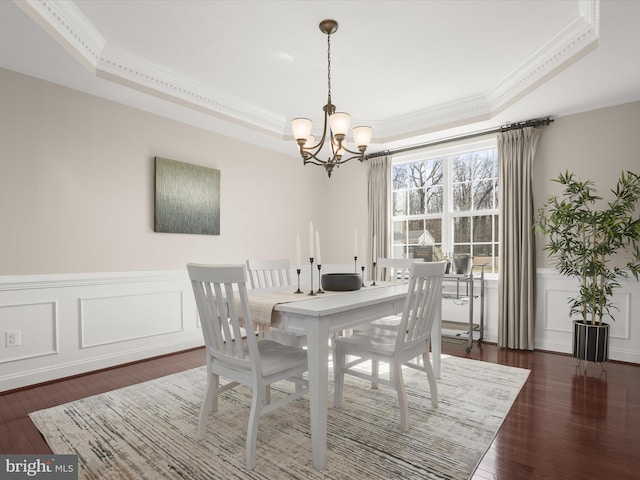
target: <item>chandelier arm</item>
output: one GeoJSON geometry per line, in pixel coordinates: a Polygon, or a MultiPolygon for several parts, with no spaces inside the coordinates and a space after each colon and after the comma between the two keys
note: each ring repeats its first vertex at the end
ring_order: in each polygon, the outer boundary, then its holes
{"type": "MultiPolygon", "coordinates": [[[[312,154],[308,152],[305,152],[306,156],[303,156],[304,164],[309,163],[317,165],[322,165],[344,163],[337,159],[337,155],[334,155],[326,160],[319,159],[317,155],[312,154]]],[[[355,156],[351,158],[356,158],[355,156]]]]}
{"type": "Polygon", "coordinates": [[[362,154],[363,152],[359,150],[356,151],[352,150],[349,149],[343,146],[342,149],[347,152],[358,156],[362,154]]]}
{"type": "MultiPolygon", "coordinates": [[[[327,131],[328,119],[328,115],[326,109],[329,106],[334,107],[330,103],[325,107],[324,122],[322,136],[317,144],[304,150],[311,154],[315,157],[321,150],[324,145],[326,137],[327,131]]],[[[331,138],[333,141],[333,137],[331,134],[331,138]]]]}
{"type": "Polygon", "coordinates": [[[321,166],[326,166],[329,162],[321,160],[316,157],[308,157],[304,159],[304,164],[311,164],[321,166]]]}
{"type": "MultiPolygon", "coordinates": [[[[323,148],[327,137],[327,133],[329,133],[331,144],[335,140],[332,132],[329,126],[329,116],[335,112],[336,107],[329,101],[323,108],[324,112],[324,120],[322,136],[316,145],[305,149],[301,144],[300,148],[300,152],[304,159],[304,154],[305,154],[314,158],[321,162],[324,162],[317,157],[323,148]]],[[[335,153],[334,156],[335,159],[335,153]]]]}
{"type": "Polygon", "coordinates": [[[340,165],[345,163],[351,160],[356,159],[363,161],[364,157],[364,156],[363,152],[362,154],[358,153],[360,154],[347,158],[342,158],[333,162],[332,163],[336,165],[340,165]]]}

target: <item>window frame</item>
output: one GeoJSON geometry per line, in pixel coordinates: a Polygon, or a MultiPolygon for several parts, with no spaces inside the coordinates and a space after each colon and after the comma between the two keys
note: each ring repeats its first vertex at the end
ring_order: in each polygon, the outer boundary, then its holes
{"type": "MultiPolygon", "coordinates": [[[[424,148],[418,151],[394,155],[391,164],[389,208],[390,212],[391,256],[397,256],[399,247],[404,252],[403,256],[408,254],[408,250],[411,245],[406,227],[404,231],[404,239],[402,243],[396,243],[395,227],[397,221],[404,221],[406,226],[412,220],[441,219],[441,243],[437,242],[434,250],[441,246],[440,252],[444,256],[451,256],[454,251],[462,245],[469,245],[469,251],[473,252],[474,246],[489,245],[493,262],[488,264],[485,269],[485,273],[497,273],[499,257],[499,235],[498,228],[499,216],[498,193],[499,192],[497,138],[494,136],[454,142],[450,144],[424,148]],[[394,193],[403,190],[407,192],[411,191],[411,185],[407,185],[404,189],[394,189],[393,169],[398,165],[421,161],[426,161],[439,158],[444,159],[443,166],[442,194],[443,198],[442,213],[432,213],[410,214],[410,201],[405,197],[405,215],[394,215],[394,193]],[[494,176],[490,178],[494,183],[494,196],[492,200],[492,208],[476,209],[460,211],[454,210],[453,199],[453,165],[452,156],[468,153],[483,151],[493,148],[495,157],[494,176]],[[488,216],[492,217],[491,228],[491,240],[487,242],[474,241],[473,218],[488,216]],[[471,218],[469,237],[469,242],[458,242],[454,245],[454,228],[455,218],[471,218]]],[[[440,259],[435,256],[434,260],[440,259]]]]}

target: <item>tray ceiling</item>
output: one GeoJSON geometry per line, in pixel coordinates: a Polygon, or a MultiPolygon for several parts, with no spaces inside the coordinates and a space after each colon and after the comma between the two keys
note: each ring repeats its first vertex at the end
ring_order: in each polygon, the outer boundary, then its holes
{"type": "Polygon", "coordinates": [[[292,117],[307,116],[319,124],[327,92],[326,37],[317,27],[324,18],[335,18],[341,26],[332,37],[332,97],[339,110],[352,113],[352,124],[368,124],[374,127],[374,149],[415,142],[426,138],[545,115],[555,116],[640,99],[640,69],[630,55],[637,56],[640,34],[635,31],[634,19],[640,18],[640,2],[612,1],[392,1],[173,1],[43,0],[0,4],[0,38],[5,46],[0,56],[0,66],[8,68],[295,155],[289,124],[292,117]]]}

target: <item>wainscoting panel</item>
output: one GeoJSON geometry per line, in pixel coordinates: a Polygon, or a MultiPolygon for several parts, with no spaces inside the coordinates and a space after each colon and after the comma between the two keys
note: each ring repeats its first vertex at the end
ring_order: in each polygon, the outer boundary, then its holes
{"type": "MultiPolygon", "coordinates": [[[[572,332],[572,326],[571,322],[567,320],[569,308],[569,302],[568,298],[575,296],[576,292],[568,290],[546,290],[545,330],[570,333],[572,332]]],[[[630,293],[623,293],[621,294],[615,294],[613,298],[616,306],[612,311],[615,321],[605,316],[604,321],[610,324],[610,338],[630,339],[630,305],[631,297],[630,293]]],[[[574,315],[571,319],[580,319],[580,316],[574,315]]]]}
{"type": "MultiPolygon", "coordinates": [[[[573,280],[569,280],[559,275],[553,269],[539,269],[537,275],[537,302],[535,334],[535,348],[564,353],[571,353],[572,324],[569,315],[568,298],[576,296],[578,291],[578,284],[573,280]]],[[[615,307],[611,311],[615,321],[605,316],[604,321],[610,324],[610,359],[636,363],[640,363],[640,282],[632,278],[621,282],[613,298],[615,307]]],[[[574,320],[580,317],[574,316],[574,320]]]]}
{"type": "Polygon", "coordinates": [[[56,354],[58,350],[58,341],[57,306],[55,301],[39,302],[15,304],[0,304],[0,333],[1,337],[0,344],[0,363],[13,362],[48,355],[56,354]],[[5,333],[10,331],[19,332],[20,341],[18,346],[5,346],[5,333]]]}
{"type": "Polygon", "coordinates": [[[19,276],[0,276],[0,392],[38,383],[200,346],[203,342],[190,283],[185,269],[160,271],[19,276]],[[5,331],[20,330],[21,342],[19,346],[5,347],[5,331]]]}
{"type": "MultiPolygon", "coordinates": [[[[67,376],[200,346],[203,342],[191,286],[185,269],[162,271],[132,272],[104,272],[80,274],[16,276],[0,276],[0,392],[67,376]],[[7,330],[21,330],[21,346],[6,348],[4,336],[7,330]]],[[[539,269],[537,273],[535,343],[537,349],[566,353],[571,352],[571,335],[566,298],[577,290],[575,282],[566,280],[550,269],[539,269]]],[[[617,292],[616,301],[620,311],[616,312],[611,332],[610,359],[640,364],[640,283],[632,279],[624,282],[617,292]]],[[[497,342],[498,324],[498,278],[493,274],[485,279],[485,342],[497,342]]],[[[466,307],[447,300],[443,305],[443,312],[453,320],[467,322],[466,307]]],[[[327,265],[327,271],[352,271],[353,265],[327,265]]],[[[475,322],[479,320],[480,306],[477,297],[474,302],[475,322]]],[[[307,269],[302,286],[308,281],[309,273],[307,269]]]]}
{"type": "Polygon", "coordinates": [[[182,331],[183,327],[182,308],[182,291],[173,291],[121,296],[116,296],[85,298],[80,298],[80,314],[81,348],[85,348],[182,331]]]}

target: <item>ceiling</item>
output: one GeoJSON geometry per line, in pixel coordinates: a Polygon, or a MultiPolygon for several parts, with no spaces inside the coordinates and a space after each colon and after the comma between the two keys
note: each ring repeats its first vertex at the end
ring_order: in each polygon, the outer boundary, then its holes
{"type": "Polygon", "coordinates": [[[0,9],[0,66],[295,156],[297,149],[290,132],[290,120],[296,116],[310,117],[318,129],[327,95],[327,37],[317,28],[321,20],[331,17],[339,22],[339,29],[331,38],[331,97],[338,110],[352,114],[352,125],[366,124],[374,127],[374,141],[368,152],[404,146],[543,116],[560,116],[640,100],[640,28],[640,1],[555,0],[341,1],[143,0],[1,1],[0,9]]]}

